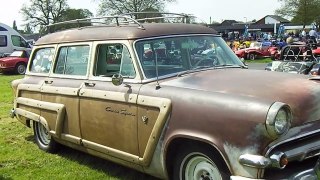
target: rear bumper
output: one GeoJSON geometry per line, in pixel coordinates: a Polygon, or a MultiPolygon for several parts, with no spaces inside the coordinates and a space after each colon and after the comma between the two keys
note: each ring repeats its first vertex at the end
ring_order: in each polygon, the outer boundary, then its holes
{"type": "Polygon", "coordinates": [[[10,113],[10,117],[13,118],[16,116],[15,110],[13,109],[11,109],[10,113]]]}

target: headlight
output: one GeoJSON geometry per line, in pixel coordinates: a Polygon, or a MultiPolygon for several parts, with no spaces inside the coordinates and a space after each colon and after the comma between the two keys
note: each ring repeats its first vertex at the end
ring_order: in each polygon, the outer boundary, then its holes
{"type": "Polygon", "coordinates": [[[268,133],[272,138],[276,138],[280,136],[281,135],[286,134],[290,127],[291,126],[292,114],[289,106],[283,103],[279,102],[275,102],[270,108],[267,116],[266,123],[266,128],[268,133]]]}

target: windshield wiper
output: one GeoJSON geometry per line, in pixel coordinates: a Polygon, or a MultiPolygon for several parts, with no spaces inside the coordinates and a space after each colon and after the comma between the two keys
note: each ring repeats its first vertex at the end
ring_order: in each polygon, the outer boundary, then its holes
{"type": "Polygon", "coordinates": [[[183,76],[181,75],[187,74],[191,72],[194,72],[195,70],[208,69],[206,68],[210,69],[215,68],[213,69],[221,67],[220,68],[230,67],[241,68],[247,69],[247,67],[242,65],[232,64],[220,64],[222,65],[208,66],[197,66],[192,68],[192,69],[181,72],[180,71],[177,75],[177,77],[183,76]]]}
{"type": "Polygon", "coordinates": [[[242,65],[234,64],[220,64],[222,65],[217,65],[214,67],[236,67],[237,68],[238,67],[247,69],[247,67],[242,65]]]}
{"type": "Polygon", "coordinates": [[[182,75],[187,74],[191,71],[190,70],[186,70],[186,71],[179,72],[177,75],[177,77],[181,77],[182,75]]]}
{"type": "Polygon", "coordinates": [[[214,68],[214,66],[198,66],[196,67],[195,67],[191,69],[181,72],[180,71],[177,75],[177,77],[183,76],[181,75],[187,74],[191,72],[195,72],[193,71],[207,68],[214,68]]]}
{"type": "Polygon", "coordinates": [[[216,67],[214,66],[196,66],[198,67],[193,67],[192,70],[195,70],[202,69],[216,67]]]}

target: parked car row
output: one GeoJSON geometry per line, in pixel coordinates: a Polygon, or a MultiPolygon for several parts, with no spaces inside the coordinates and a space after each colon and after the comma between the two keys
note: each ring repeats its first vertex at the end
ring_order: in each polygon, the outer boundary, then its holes
{"type": "Polygon", "coordinates": [[[11,72],[19,74],[24,74],[26,70],[26,68],[28,61],[29,55],[31,52],[32,45],[23,38],[19,33],[9,26],[2,23],[0,23],[0,73],[7,73],[11,72]]]}
{"type": "Polygon", "coordinates": [[[277,56],[278,55],[278,51],[286,45],[288,44],[282,40],[277,40],[273,39],[268,41],[265,40],[250,42],[250,46],[239,48],[234,48],[233,50],[238,57],[243,59],[254,60],[262,58],[269,58],[269,57],[274,60],[277,56]]]}
{"type": "Polygon", "coordinates": [[[265,69],[269,71],[276,71],[293,73],[311,75],[319,75],[319,61],[318,46],[317,48],[315,44],[309,44],[302,42],[297,42],[290,44],[282,48],[277,55],[277,61],[273,61],[272,63],[269,63],[265,69]]]}
{"type": "Polygon", "coordinates": [[[235,54],[240,58],[254,60],[260,58],[270,57],[277,49],[277,47],[273,46],[270,45],[272,44],[261,42],[252,42],[249,48],[246,48],[235,51],[235,54]]]}
{"type": "Polygon", "coordinates": [[[16,50],[23,50],[31,52],[32,45],[29,44],[19,33],[9,26],[5,24],[1,23],[0,24],[0,58],[3,57],[10,55],[10,54],[16,50]]]}

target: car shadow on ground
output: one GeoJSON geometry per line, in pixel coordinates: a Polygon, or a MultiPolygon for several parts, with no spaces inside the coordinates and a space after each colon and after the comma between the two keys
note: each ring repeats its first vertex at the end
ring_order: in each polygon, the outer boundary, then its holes
{"type": "MultiPolygon", "coordinates": [[[[108,176],[121,180],[160,180],[156,178],[139,172],[135,170],[125,167],[104,159],[90,155],[80,151],[61,145],[59,148],[60,148],[56,154],[66,159],[74,162],[78,162],[79,164],[84,165],[91,168],[92,169],[103,172],[108,176]]],[[[24,139],[30,142],[32,142],[36,145],[33,134],[29,136],[24,139]]],[[[1,175],[0,178],[1,180],[1,175]]]]}

